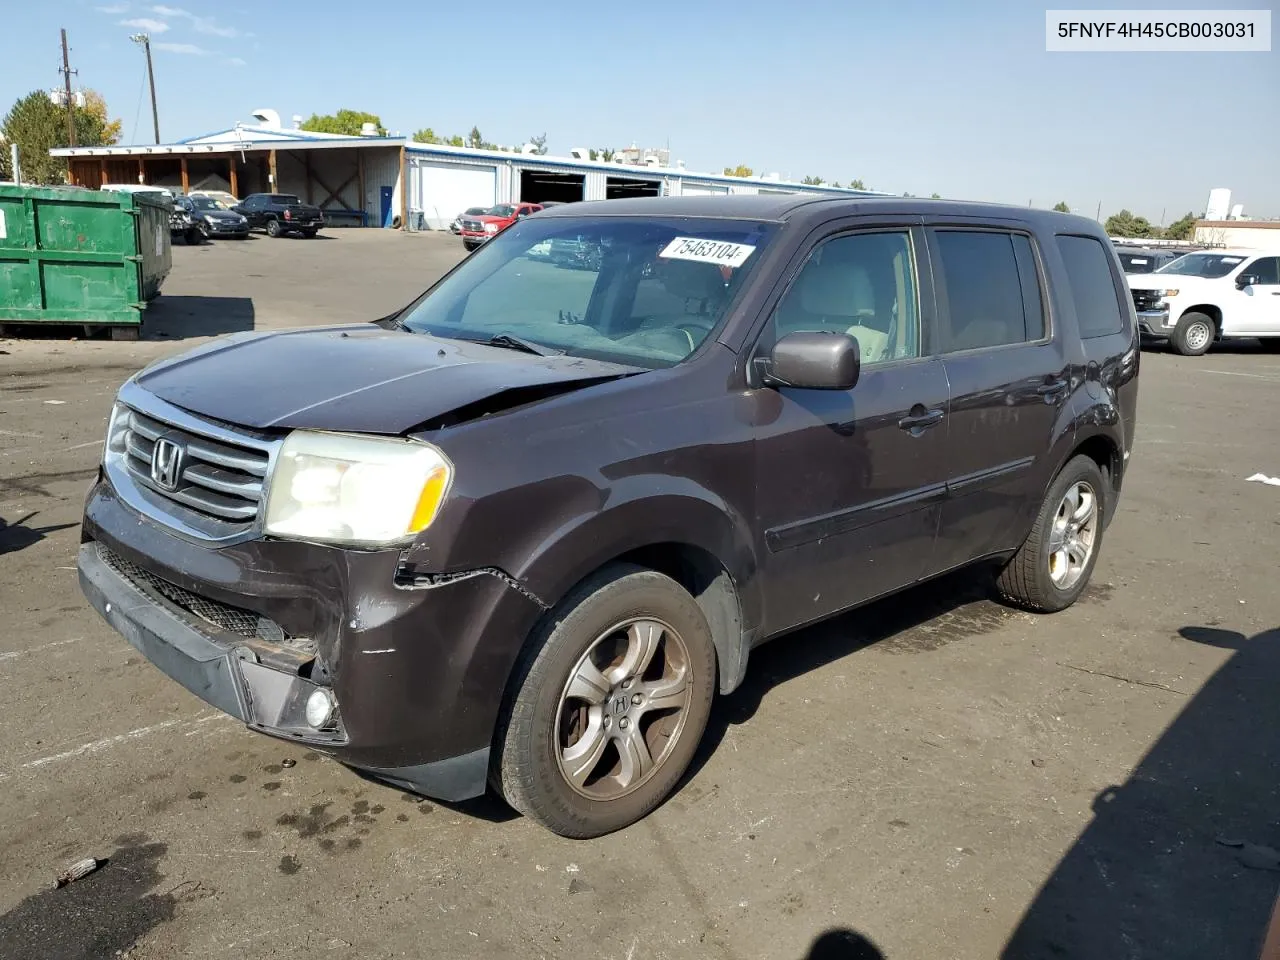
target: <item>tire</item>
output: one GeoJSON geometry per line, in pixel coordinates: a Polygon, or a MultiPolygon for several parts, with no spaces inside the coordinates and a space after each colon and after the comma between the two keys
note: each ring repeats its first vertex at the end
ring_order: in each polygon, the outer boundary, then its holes
{"type": "Polygon", "coordinates": [[[474,242],[464,240],[464,249],[469,252],[472,252],[478,248],[478,244],[472,243],[474,242]]]}
{"type": "MultiPolygon", "coordinates": [[[[1057,612],[1072,605],[1088,585],[1102,542],[1109,489],[1103,473],[1095,462],[1087,456],[1077,455],[1064,466],[1050,487],[1030,534],[998,576],[997,586],[1004,599],[1015,605],[1034,612],[1057,612]],[[1063,510],[1069,508],[1068,496],[1071,491],[1080,491],[1083,484],[1092,495],[1091,525],[1087,538],[1082,528],[1076,537],[1060,537],[1057,532],[1062,526],[1063,510]],[[1078,563],[1078,553],[1071,550],[1072,543],[1079,550],[1088,549],[1083,564],[1078,563]],[[1063,548],[1057,552],[1052,549],[1060,543],[1063,548]]],[[[1067,524],[1068,531],[1076,521],[1070,519],[1067,524]]]]}
{"type": "Polygon", "coordinates": [[[598,572],[574,589],[547,617],[533,636],[513,675],[496,732],[490,779],[513,808],[560,836],[583,839],[608,834],[642,819],[668,796],[687,769],[705,729],[715,689],[716,659],[710,628],[692,596],[670,577],[638,566],[614,565],[598,572]],[[672,703],[667,710],[645,707],[645,695],[659,692],[672,703]],[[648,667],[628,678],[627,661],[644,663],[638,651],[651,650],[648,667]],[[590,698],[578,698],[571,690],[570,678],[597,677],[596,685],[577,680],[573,687],[590,691],[590,698]],[[574,747],[587,743],[603,745],[586,751],[589,759],[568,756],[574,747]],[[576,786],[570,783],[568,763],[585,772],[576,786]]]}
{"type": "Polygon", "coordinates": [[[278,220],[273,218],[266,221],[265,227],[267,235],[273,238],[278,238],[284,233],[278,220]]]}
{"type": "Polygon", "coordinates": [[[1170,343],[1176,352],[1185,356],[1200,356],[1208,351],[1213,342],[1216,326],[1212,318],[1204,313],[1188,312],[1181,317],[1170,338],[1170,343]]]}

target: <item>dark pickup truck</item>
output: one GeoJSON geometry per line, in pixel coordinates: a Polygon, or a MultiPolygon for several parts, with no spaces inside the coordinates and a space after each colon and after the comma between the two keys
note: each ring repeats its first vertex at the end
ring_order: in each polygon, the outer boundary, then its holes
{"type": "Polygon", "coordinates": [[[258,193],[248,195],[240,204],[232,209],[247,218],[251,229],[263,228],[270,237],[278,237],[290,232],[296,232],[307,238],[314,237],[324,224],[323,212],[317,207],[301,203],[296,195],[258,193]]]}
{"type": "MultiPolygon", "coordinates": [[[[1134,437],[1140,356],[1134,308],[1113,245],[1093,219],[1019,208],[915,199],[730,196],[623,199],[561,206],[510,224],[403,310],[373,323],[234,334],[148,366],[122,386],[110,417],[100,469],[86,503],[78,565],[82,588],[95,609],[162,672],[252,729],[329,756],[402,788],[455,802],[493,789],[518,810],[565,837],[594,837],[641,819],[679,786],[699,747],[715,696],[738,688],[760,643],[963,566],[983,565],[1006,601],[1044,614],[1071,606],[1087,587],[1120,495],[1134,437]],[[571,275],[529,255],[562,239],[600,252],[571,275]]],[[[844,731],[867,719],[860,704],[813,707],[814,753],[828,721],[844,731]]]]}

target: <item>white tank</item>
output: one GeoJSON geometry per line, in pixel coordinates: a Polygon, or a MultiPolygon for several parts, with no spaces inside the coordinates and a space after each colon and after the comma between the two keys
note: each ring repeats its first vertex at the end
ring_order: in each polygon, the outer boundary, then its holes
{"type": "Polygon", "coordinates": [[[1215,188],[1210,191],[1205,213],[1205,219],[1211,221],[1218,221],[1225,220],[1229,214],[1231,192],[1229,188],[1215,188]]]}

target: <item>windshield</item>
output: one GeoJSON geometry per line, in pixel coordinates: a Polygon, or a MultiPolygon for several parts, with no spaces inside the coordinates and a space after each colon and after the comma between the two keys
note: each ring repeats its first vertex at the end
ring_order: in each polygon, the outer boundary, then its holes
{"type": "Polygon", "coordinates": [[[610,217],[606,218],[554,218],[521,220],[485,245],[399,318],[408,329],[441,337],[482,341],[505,334],[569,354],[655,369],[675,365],[691,354],[712,332],[761,256],[777,227],[752,221],[715,219],[610,217]],[[548,241],[573,240],[571,256],[549,259],[544,255],[548,241]]]}
{"type": "Polygon", "coordinates": [[[1246,259],[1244,256],[1212,253],[1196,253],[1183,256],[1154,271],[1159,274],[1168,274],[1209,278],[1221,278],[1230,273],[1246,259]]]}
{"type": "Polygon", "coordinates": [[[470,207],[465,210],[465,215],[469,215],[472,216],[486,214],[489,208],[477,206],[473,207],[470,207]]]}
{"type": "Polygon", "coordinates": [[[486,211],[487,215],[498,217],[509,217],[513,215],[515,208],[510,205],[498,205],[491,208],[486,211]]]}
{"type": "Polygon", "coordinates": [[[1126,274],[1143,274],[1153,272],[1162,258],[1155,254],[1147,252],[1136,252],[1128,253],[1122,252],[1118,254],[1126,274]]]}
{"type": "Polygon", "coordinates": [[[225,209],[219,202],[210,197],[203,196],[192,198],[192,202],[197,209],[204,210],[218,210],[225,209]]]}

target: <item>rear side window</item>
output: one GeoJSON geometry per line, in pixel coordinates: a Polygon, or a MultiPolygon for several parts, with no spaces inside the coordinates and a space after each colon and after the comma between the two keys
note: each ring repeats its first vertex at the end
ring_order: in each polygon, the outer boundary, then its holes
{"type": "Polygon", "coordinates": [[[1092,338],[1112,335],[1124,331],[1124,320],[1118,301],[1106,251],[1101,242],[1091,237],[1067,235],[1059,235],[1056,240],[1065,268],[1082,338],[1092,338]]]}
{"type": "Polygon", "coordinates": [[[937,230],[935,234],[950,316],[941,333],[941,352],[950,352],[992,347],[1039,340],[1045,335],[1044,307],[1034,253],[1026,235],[995,231],[937,230]]]}

